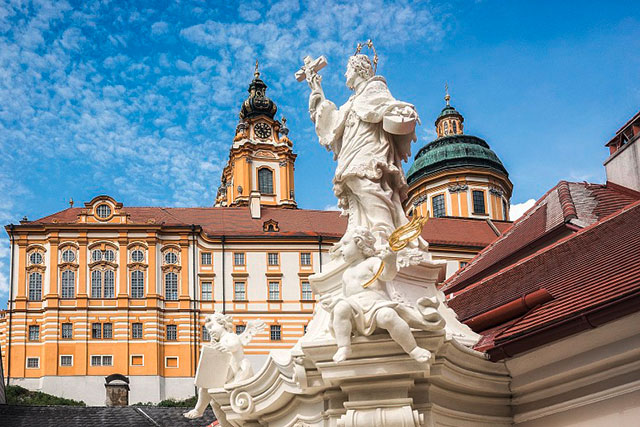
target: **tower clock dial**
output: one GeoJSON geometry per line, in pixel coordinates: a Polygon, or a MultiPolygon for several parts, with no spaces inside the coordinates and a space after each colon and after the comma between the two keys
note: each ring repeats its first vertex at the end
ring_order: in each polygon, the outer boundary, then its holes
{"type": "Polygon", "coordinates": [[[271,127],[267,124],[262,122],[255,125],[254,130],[255,133],[258,138],[265,139],[271,136],[271,127]]]}

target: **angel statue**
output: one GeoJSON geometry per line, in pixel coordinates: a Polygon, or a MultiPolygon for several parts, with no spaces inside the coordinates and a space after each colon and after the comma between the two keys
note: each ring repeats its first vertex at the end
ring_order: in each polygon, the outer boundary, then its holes
{"type": "Polygon", "coordinates": [[[341,253],[347,267],[342,276],[342,292],[337,296],[326,294],[320,297],[321,304],[331,315],[331,331],[335,337],[338,349],[332,359],[337,363],[344,361],[351,353],[351,338],[352,332],[365,336],[372,335],[376,329],[383,329],[414,359],[423,363],[430,359],[431,354],[428,350],[418,346],[411,332],[411,328],[429,331],[443,329],[445,322],[437,310],[439,302],[430,298],[420,298],[415,306],[393,300],[386,289],[386,282],[393,280],[398,272],[396,259],[397,255],[393,247],[379,252],[375,246],[375,238],[371,232],[364,227],[355,226],[344,235],[341,253]]]}
{"type": "Polygon", "coordinates": [[[233,321],[230,316],[219,313],[214,313],[206,316],[205,327],[211,339],[210,343],[204,344],[196,376],[196,385],[198,385],[198,398],[195,408],[183,414],[187,418],[194,419],[202,416],[206,408],[210,403],[217,419],[222,413],[214,407],[214,403],[208,392],[209,388],[221,387],[225,384],[240,382],[254,375],[249,361],[245,357],[243,347],[249,343],[253,337],[264,329],[265,325],[261,320],[248,321],[244,332],[239,335],[233,332],[233,321]],[[220,361],[227,362],[225,367],[220,361]]]}
{"type": "MultiPolygon", "coordinates": [[[[402,168],[402,160],[406,161],[411,153],[411,143],[416,140],[415,127],[418,115],[413,105],[394,99],[388,88],[384,77],[376,75],[369,56],[360,53],[360,44],[355,54],[349,58],[345,74],[347,87],[354,92],[346,103],[339,108],[332,102],[326,99],[321,84],[321,76],[316,72],[326,65],[326,59],[321,57],[312,62],[310,57],[305,58],[305,64],[296,75],[300,80],[306,79],[311,90],[309,98],[309,112],[321,145],[332,151],[337,164],[333,182],[334,193],[338,200],[338,205],[349,217],[347,231],[361,225],[373,232],[378,250],[384,248],[389,236],[393,231],[408,222],[401,204],[407,196],[408,187],[402,168]]],[[[426,250],[426,243],[419,238],[419,243],[414,242],[413,246],[419,246],[426,250]]],[[[373,49],[371,41],[366,45],[373,49]]],[[[377,65],[377,54],[373,62],[377,65]]]]}

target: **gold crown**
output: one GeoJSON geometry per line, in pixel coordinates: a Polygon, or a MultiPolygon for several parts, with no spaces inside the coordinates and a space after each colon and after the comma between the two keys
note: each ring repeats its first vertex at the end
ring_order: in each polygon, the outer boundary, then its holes
{"type": "Polygon", "coordinates": [[[369,49],[373,51],[374,56],[372,61],[374,74],[376,73],[378,60],[378,56],[376,52],[375,48],[371,39],[368,39],[366,43],[358,43],[357,46],[354,56],[360,53],[361,53],[361,49],[364,47],[368,47],[369,49]]]}

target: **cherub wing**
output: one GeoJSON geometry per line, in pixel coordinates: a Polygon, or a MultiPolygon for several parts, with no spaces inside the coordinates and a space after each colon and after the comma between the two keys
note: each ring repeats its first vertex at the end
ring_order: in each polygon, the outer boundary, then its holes
{"type": "Polygon", "coordinates": [[[243,346],[248,344],[256,334],[260,333],[264,329],[266,325],[262,320],[258,319],[259,320],[252,320],[247,322],[246,326],[245,331],[241,334],[239,336],[242,342],[243,346]]]}

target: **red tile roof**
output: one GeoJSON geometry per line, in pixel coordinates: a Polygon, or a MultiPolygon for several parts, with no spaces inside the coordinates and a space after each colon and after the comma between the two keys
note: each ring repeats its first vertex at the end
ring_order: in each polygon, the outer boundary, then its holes
{"type": "MultiPolygon", "coordinates": [[[[326,211],[299,209],[288,209],[261,207],[261,219],[252,219],[248,207],[169,208],[165,207],[123,207],[120,212],[128,214],[130,224],[146,224],[187,227],[193,224],[201,226],[204,232],[211,236],[263,237],[294,236],[314,236],[341,237],[346,227],[346,218],[336,211],[326,211]],[[263,223],[271,219],[278,221],[280,232],[263,232],[263,223]]],[[[450,217],[431,218],[424,227],[422,237],[433,246],[462,246],[478,250],[485,247],[498,237],[487,220],[450,217]]],[[[70,208],[31,222],[28,224],[77,224],[77,219],[83,208],[70,208]]],[[[493,226],[501,233],[511,227],[511,222],[503,221],[492,221],[493,226]]]]}
{"type": "Polygon", "coordinates": [[[534,250],[538,249],[562,236],[594,223],[640,198],[640,193],[609,183],[605,185],[561,181],[540,199],[499,238],[483,250],[465,267],[449,278],[442,287],[445,293],[456,292],[492,273],[534,250]]]}
{"type": "Polygon", "coordinates": [[[554,299],[531,310],[524,315],[483,332],[484,337],[477,348],[488,350],[495,360],[547,343],[570,321],[575,322],[564,330],[565,336],[578,330],[577,319],[587,318],[580,327],[584,328],[596,326],[588,318],[589,313],[611,309],[607,316],[601,313],[597,319],[601,323],[609,319],[626,314],[631,310],[638,311],[640,306],[637,302],[627,304],[624,309],[615,309],[613,304],[638,300],[640,295],[640,201],[637,201],[612,215],[558,241],[460,291],[448,303],[463,321],[496,308],[538,289],[546,289],[554,299]],[[535,334],[546,333],[544,339],[535,340],[535,334]]]}

